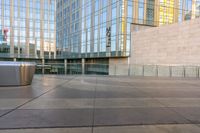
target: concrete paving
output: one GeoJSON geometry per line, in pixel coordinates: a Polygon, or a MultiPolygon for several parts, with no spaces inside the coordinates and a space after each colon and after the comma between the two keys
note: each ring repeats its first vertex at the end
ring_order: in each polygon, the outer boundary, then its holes
{"type": "Polygon", "coordinates": [[[13,87],[0,87],[0,133],[85,133],[148,133],[152,132],[165,133],[200,133],[200,80],[192,78],[185,79],[177,78],[156,78],[148,77],[100,76],[77,76],[35,75],[33,82],[31,86],[13,87]]]}

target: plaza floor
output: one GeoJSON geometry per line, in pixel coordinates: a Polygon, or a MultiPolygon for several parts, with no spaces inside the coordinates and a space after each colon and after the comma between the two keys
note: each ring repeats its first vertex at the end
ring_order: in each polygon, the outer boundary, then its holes
{"type": "Polygon", "coordinates": [[[15,87],[0,87],[0,133],[200,133],[200,79],[163,78],[141,77],[107,76],[73,76],[35,75],[33,82],[31,86],[15,87]]]}

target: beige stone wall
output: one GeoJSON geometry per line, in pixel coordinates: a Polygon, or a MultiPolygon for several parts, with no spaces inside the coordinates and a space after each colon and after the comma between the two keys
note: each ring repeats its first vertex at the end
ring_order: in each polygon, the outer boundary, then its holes
{"type": "Polygon", "coordinates": [[[156,27],[136,32],[132,32],[132,47],[130,63],[133,64],[142,64],[147,65],[151,64],[162,65],[195,65],[200,65],[200,19],[193,19],[195,20],[186,21],[182,23],[179,23],[166,26],[156,27]]]}
{"type": "Polygon", "coordinates": [[[128,58],[109,58],[109,75],[128,75],[129,68],[128,63],[128,58]]]}

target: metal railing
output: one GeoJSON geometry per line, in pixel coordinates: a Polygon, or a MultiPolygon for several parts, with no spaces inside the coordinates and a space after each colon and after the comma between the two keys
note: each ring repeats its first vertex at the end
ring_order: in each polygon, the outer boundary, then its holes
{"type": "Polygon", "coordinates": [[[87,63],[83,64],[79,63],[66,63],[68,64],[60,63],[47,63],[45,64],[37,64],[36,70],[36,74],[58,74],[63,75],[72,74],[88,74],[105,75],[109,75],[118,76],[122,75],[127,76],[142,76],[163,77],[191,77],[200,78],[200,66],[191,66],[175,65],[171,66],[163,65],[143,65],[129,64],[131,65],[123,64],[99,64],[87,63]]]}
{"type": "Polygon", "coordinates": [[[162,77],[192,77],[199,78],[200,76],[200,66],[180,65],[170,65],[172,66],[164,65],[140,65],[132,64],[130,65],[118,64],[116,65],[110,65],[109,68],[109,75],[120,75],[137,76],[145,76],[162,77]]]}

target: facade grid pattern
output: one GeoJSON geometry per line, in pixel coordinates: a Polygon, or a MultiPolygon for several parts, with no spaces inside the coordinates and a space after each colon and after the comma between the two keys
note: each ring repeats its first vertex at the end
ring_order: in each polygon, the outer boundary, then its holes
{"type": "Polygon", "coordinates": [[[199,17],[200,1],[196,0],[57,0],[56,5],[56,26],[56,38],[57,52],[58,56],[69,58],[76,58],[99,57],[125,57],[130,56],[130,51],[131,43],[130,39],[131,29],[132,22],[136,25],[134,30],[140,30],[140,25],[151,26],[159,26],[183,21],[193,19],[199,17]],[[107,33],[109,28],[109,35],[109,37],[107,33]],[[108,42],[109,39],[112,42],[108,42]]]}

